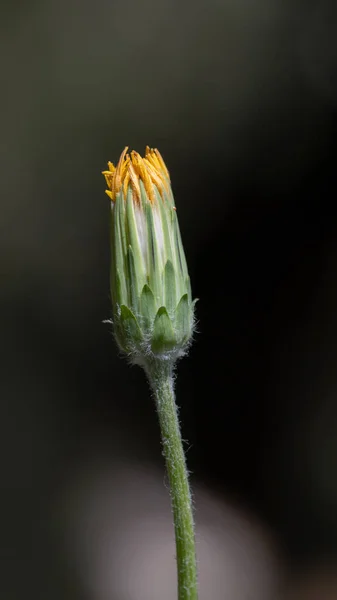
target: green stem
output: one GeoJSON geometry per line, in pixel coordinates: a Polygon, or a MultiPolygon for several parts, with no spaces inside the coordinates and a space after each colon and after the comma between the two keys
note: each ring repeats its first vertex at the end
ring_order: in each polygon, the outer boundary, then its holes
{"type": "Polygon", "coordinates": [[[197,600],[198,596],[197,589],[197,576],[194,527],[191,496],[189,486],[188,477],[175,400],[173,381],[173,365],[168,361],[157,359],[146,369],[155,398],[162,438],[163,452],[166,462],[169,480],[175,532],[178,581],[178,600],[197,600]]]}

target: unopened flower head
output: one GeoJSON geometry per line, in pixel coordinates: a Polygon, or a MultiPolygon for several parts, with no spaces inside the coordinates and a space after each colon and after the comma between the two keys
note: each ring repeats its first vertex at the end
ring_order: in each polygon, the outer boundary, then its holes
{"type": "Polygon", "coordinates": [[[143,159],[135,150],[128,154],[125,148],[116,167],[109,161],[107,170],[103,172],[108,188],[106,192],[111,202],[111,275],[110,279],[113,314],[114,333],[119,346],[136,362],[142,363],[154,356],[173,360],[183,354],[192,336],[194,305],[192,301],[190,283],[186,261],[181,239],[168,170],[158,150],[147,147],[143,159]]]}

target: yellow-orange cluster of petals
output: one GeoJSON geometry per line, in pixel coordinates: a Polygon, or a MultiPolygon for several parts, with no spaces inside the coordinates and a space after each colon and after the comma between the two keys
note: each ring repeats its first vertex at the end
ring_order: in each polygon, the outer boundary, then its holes
{"type": "Polygon", "coordinates": [[[127,153],[128,147],[124,149],[116,166],[116,168],[112,162],[108,161],[108,170],[102,172],[105,178],[108,187],[106,193],[113,203],[116,199],[116,195],[122,190],[125,198],[127,194],[128,186],[131,186],[134,201],[139,203],[141,198],[140,181],[142,181],[148,198],[153,204],[155,201],[155,186],[163,198],[164,192],[169,192],[169,174],[163,158],[157,149],[152,149],[147,146],[145,152],[145,156],[143,159],[140,154],[133,150],[130,154],[127,153]]]}

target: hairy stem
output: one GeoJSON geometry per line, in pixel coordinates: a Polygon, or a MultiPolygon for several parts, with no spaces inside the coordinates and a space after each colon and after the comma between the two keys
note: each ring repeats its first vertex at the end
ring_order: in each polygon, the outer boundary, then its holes
{"type": "Polygon", "coordinates": [[[178,582],[178,600],[197,600],[198,595],[197,588],[197,577],[194,528],[191,497],[189,486],[188,477],[175,400],[173,381],[173,365],[168,361],[157,359],[146,369],[154,393],[161,431],[163,450],[169,479],[171,499],[174,520],[178,582]]]}

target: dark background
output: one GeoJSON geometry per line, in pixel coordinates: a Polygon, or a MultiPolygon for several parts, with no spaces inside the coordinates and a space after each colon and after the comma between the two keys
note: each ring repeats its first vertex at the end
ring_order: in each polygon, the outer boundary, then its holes
{"type": "MultiPolygon", "coordinates": [[[[116,161],[126,143],[142,153],[146,144],[158,147],[169,167],[197,306],[198,330],[189,357],[180,363],[177,390],[183,434],[188,441],[188,462],[196,492],[196,517],[198,522],[198,489],[239,521],[239,530],[258,522],[257,538],[272,540],[265,553],[275,558],[274,572],[291,589],[307,579],[313,568],[320,583],[326,568],[336,571],[337,533],[337,313],[337,212],[336,201],[337,11],[335,2],[248,0],[201,3],[171,0],[121,3],[71,0],[4,3],[0,29],[1,98],[0,103],[1,136],[0,303],[2,320],[1,405],[2,474],[1,479],[2,597],[9,600],[23,598],[133,600],[133,594],[113,580],[100,591],[83,576],[91,569],[90,553],[82,555],[83,546],[97,548],[92,532],[104,528],[93,507],[89,530],[85,500],[95,486],[97,472],[104,498],[105,473],[112,491],[109,537],[118,557],[124,529],[137,509],[150,472],[165,497],[163,512],[171,533],[156,417],[143,373],[120,359],[104,319],[110,318],[108,203],[101,174],[108,160],[116,161]]],[[[227,559],[220,549],[212,592],[203,587],[204,599],[229,598],[220,570],[227,559]]],[[[248,581],[249,592],[230,592],[232,600],[269,599],[274,588],[248,581]]],[[[336,597],[329,584],[319,584],[319,600],[336,597]]],[[[148,530],[152,531],[151,510],[157,500],[149,494],[148,530]]],[[[310,590],[294,591],[294,598],[313,598],[310,590]]],[[[226,528],[214,523],[223,543],[227,545],[226,528]]],[[[141,535],[137,555],[144,549],[144,574],[149,568],[141,535]]],[[[128,545],[119,565],[124,570],[129,560],[128,545]]],[[[212,518],[212,504],[205,503],[205,518],[212,518]]]]}

